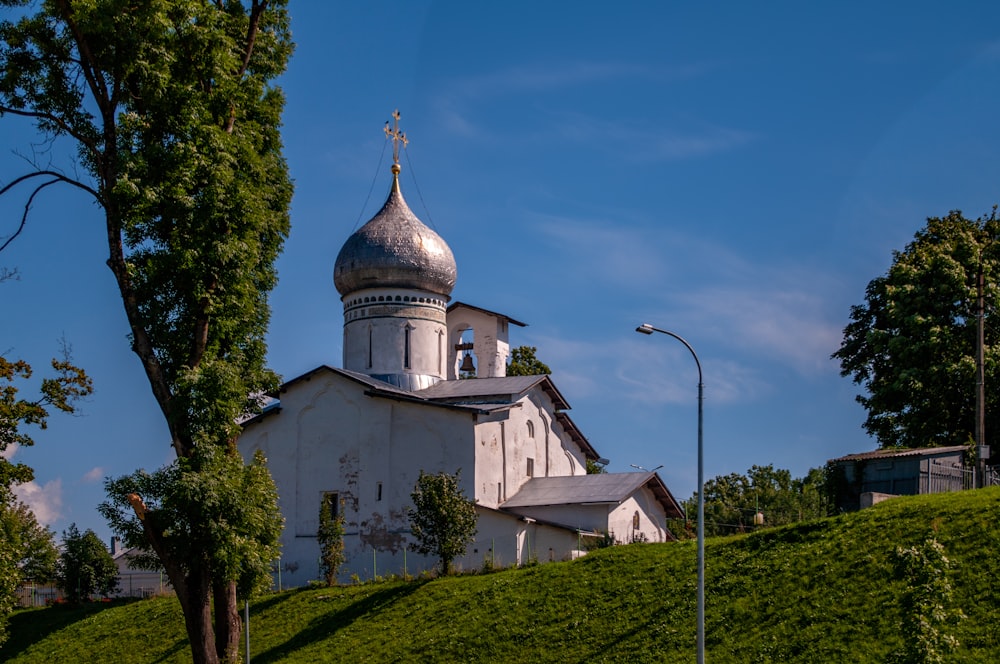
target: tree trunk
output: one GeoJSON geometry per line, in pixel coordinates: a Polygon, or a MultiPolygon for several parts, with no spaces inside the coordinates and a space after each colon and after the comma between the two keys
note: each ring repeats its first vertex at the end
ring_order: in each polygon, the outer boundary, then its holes
{"type": "Polygon", "coordinates": [[[209,574],[204,571],[195,575],[191,575],[182,583],[182,587],[186,586],[183,592],[178,591],[178,598],[182,606],[187,634],[190,644],[193,664],[219,664],[215,635],[213,631],[209,574]]]}
{"type": "Polygon", "coordinates": [[[215,618],[215,646],[219,661],[229,664],[239,662],[239,650],[242,625],[237,604],[236,587],[235,582],[216,582],[213,587],[215,618]]]}
{"type": "MultiPolygon", "coordinates": [[[[192,653],[192,663],[197,664],[218,664],[219,658],[216,648],[216,639],[213,630],[211,598],[212,585],[210,574],[206,565],[199,566],[197,570],[189,573],[168,552],[161,538],[161,532],[157,526],[155,516],[150,516],[147,507],[138,494],[130,494],[128,498],[137,516],[142,523],[148,542],[159,558],[180,602],[192,653]]],[[[233,602],[235,607],[235,588],[233,602]]]]}

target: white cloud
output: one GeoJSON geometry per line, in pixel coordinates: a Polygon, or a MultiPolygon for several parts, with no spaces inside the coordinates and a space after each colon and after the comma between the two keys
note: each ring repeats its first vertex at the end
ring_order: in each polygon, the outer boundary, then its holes
{"type": "Polygon", "coordinates": [[[99,466],[91,469],[91,470],[84,474],[83,478],[82,478],[84,482],[91,483],[99,481],[104,477],[105,472],[104,468],[99,466]]]}
{"type": "Polygon", "coordinates": [[[50,525],[60,518],[63,499],[62,482],[60,477],[40,485],[35,480],[15,487],[14,493],[18,500],[28,505],[40,523],[46,525],[50,525]]]}
{"type": "Polygon", "coordinates": [[[0,451],[0,457],[8,460],[12,459],[20,447],[15,443],[11,443],[4,449],[0,451]]]}
{"type": "Polygon", "coordinates": [[[711,335],[714,339],[731,347],[765,355],[771,360],[790,366],[803,375],[820,373],[834,366],[830,356],[840,345],[841,328],[824,308],[825,302],[819,295],[802,289],[795,289],[786,284],[761,284],[758,288],[745,284],[731,283],[707,287],[696,292],[675,296],[673,309],[680,318],[688,320],[693,327],[711,335]]]}
{"type": "MultiPolygon", "coordinates": [[[[545,350],[543,360],[553,368],[558,388],[569,398],[588,398],[608,393],[607,379],[612,376],[623,385],[623,394],[627,400],[643,403],[689,403],[694,398],[697,381],[697,368],[687,350],[680,345],[664,344],[649,345],[636,335],[612,342],[573,340],[535,334],[532,341],[545,350]]],[[[736,361],[714,360],[704,376],[706,387],[705,396],[718,403],[741,401],[757,398],[770,389],[754,370],[736,361]]]]}
{"type": "MultiPolygon", "coordinates": [[[[699,337],[734,355],[760,355],[808,376],[831,370],[835,366],[830,356],[840,345],[844,311],[834,310],[831,295],[841,283],[834,275],[824,274],[819,266],[751,257],[726,246],[672,230],[565,217],[545,216],[533,226],[571,260],[559,265],[559,270],[572,272],[572,281],[594,291],[596,299],[612,297],[618,302],[631,293],[649,293],[649,303],[640,305],[649,322],[670,321],[672,327],[698,331],[699,337]],[[680,287],[650,288],[650,284],[684,284],[680,287]]],[[[732,377],[732,389],[748,384],[747,373],[739,370],[732,377]]]]}

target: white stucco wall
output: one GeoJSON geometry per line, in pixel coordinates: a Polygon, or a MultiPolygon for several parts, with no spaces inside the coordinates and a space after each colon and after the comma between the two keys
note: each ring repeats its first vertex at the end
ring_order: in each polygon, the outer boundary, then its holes
{"type": "Polygon", "coordinates": [[[609,532],[613,533],[617,541],[621,543],[630,543],[636,541],[659,542],[666,541],[666,518],[662,505],[656,500],[651,491],[643,487],[619,505],[609,512],[608,523],[609,532]],[[639,527],[635,528],[633,523],[638,512],[639,527]]]}
{"type": "MultiPolygon", "coordinates": [[[[340,577],[344,582],[356,573],[362,580],[377,575],[417,573],[438,563],[408,551],[410,495],[421,471],[453,473],[461,468],[464,493],[485,507],[494,508],[528,481],[527,460],[532,458],[534,476],[584,474],[584,455],[554,419],[552,402],[539,388],[522,398],[515,407],[486,416],[445,407],[366,396],[366,386],[325,368],[308,377],[293,382],[281,396],[280,410],[248,426],[239,440],[240,450],[248,460],[258,448],[264,452],[279,492],[279,503],[286,520],[281,565],[283,586],[303,585],[319,576],[317,530],[320,505],[324,495],[333,491],[344,502],[346,563],[340,577]]],[[[515,516],[492,514],[479,523],[479,536],[460,563],[479,569],[486,551],[495,546],[505,565],[535,559],[541,562],[571,558],[577,548],[577,535],[565,530],[529,523],[515,516]]],[[[602,518],[595,516],[579,524],[558,518],[552,521],[592,529],[607,522],[607,508],[602,518]]]]}
{"type": "Polygon", "coordinates": [[[585,474],[585,455],[555,420],[552,402],[541,390],[533,390],[519,400],[518,405],[494,416],[480,416],[476,428],[475,497],[480,504],[494,508],[517,492],[530,477],[563,476],[585,474]],[[527,473],[530,459],[532,474],[527,473]]]}
{"type": "Polygon", "coordinates": [[[588,531],[606,531],[614,536],[617,543],[629,543],[644,538],[649,542],[662,542],[667,540],[665,525],[666,519],[664,508],[655,498],[650,490],[643,487],[618,504],[585,504],[519,507],[517,511],[530,517],[588,531]],[[639,528],[635,529],[633,525],[636,511],[639,513],[639,528]]]}
{"type": "Polygon", "coordinates": [[[258,448],[264,452],[279,492],[279,503],[287,522],[282,539],[283,585],[302,585],[318,577],[319,550],[316,536],[320,503],[325,493],[334,492],[345,502],[345,547],[348,560],[342,573],[345,580],[351,575],[402,573],[405,555],[408,571],[419,570],[425,561],[411,552],[404,553],[409,524],[406,509],[420,471],[453,473],[462,468],[463,489],[472,496],[474,471],[473,420],[470,414],[448,409],[364,396],[364,386],[330,372],[321,372],[281,394],[281,411],[247,427],[240,441],[241,452],[249,459],[258,448]]]}
{"type": "Polygon", "coordinates": [[[420,291],[403,289],[373,288],[352,293],[343,299],[345,320],[343,346],[344,368],[371,375],[382,374],[408,374],[432,376],[442,379],[446,374],[448,361],[453,357],[446,350],[446,298],[420,291]]]}
{"type": "Polygon", "coordinates": [[[465,556],[456,561],[456,568],[466,570],[481,569],[487,560],[495,567],[506,567],[526,564],[530,562],[552,562],[572,559],[581,555],[582,540],[577,534],[569,530],[538,523],[532,519],[490,510],[478,510],[479,531],[474,542],[470,545],[465,556]]]}
{"type": "Polygon", "coordinates": [[[461,362],[463,353],[454,350],[455,345],[461,342],[462,333],[469,329],[473,331],[473,347],[472,352],[477,366],[477,378],[502,377],[506,375],[506,365],[510,352],[507,319],[463,306],[459,306],[447,314],[448,348],[454,354],[448,368],[448,380],[458,378],[458,368],[461,362]]]}

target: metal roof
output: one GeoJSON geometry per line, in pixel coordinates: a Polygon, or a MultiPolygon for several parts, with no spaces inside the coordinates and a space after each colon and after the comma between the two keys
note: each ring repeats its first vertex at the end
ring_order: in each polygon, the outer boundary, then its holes
{"type": "Polygon", "coordinates": [[[457,272],[456,263],[451,250],[439,235],[420,221],[407,205],[399,188],[398,175],[394,172],[391,190],[381,210],[369,221],[346,240],[335,261],[334,278],[336,288],[342,296],[367,288],[401,287],[421,290],[448,296],[456,284],[457,272]]]}
{"type": "Polygon", "coordinates": [[[540,477],[529,479],[516,494],[500,505],[502,509],[566,505],[597,504],[619,504],[641,488],[647,485],[664,507],[668,518],[681,516],[683,512],[657,474],[652,472],[616,473],[594,474],[554,477],[540,477]]]}
{"type": "Polygon", "coordinates": [[[940,454],[948,454],[968,450],[967,446],[963,445],[956,446],[937,447],[917,448],[907,448],[903,449],[893,448],[883,449],[860,453],[852,454],[833,459],[829,461],[831,463],[843,461],[869,460],[873,459],[906,457],[917,456],[934,456],[940,454]]]}
{"type": "Polygon", "coordinates": [[[475,378],[456,380],[441,381],[430,387],[414,392],[414,395],[436,401],[450,400],[503,401],[515,401],[526,392],[537,385],[541,387],[550,397],[556,410],[570,409],[569,404],[561,394],[547,375],[538,375],[534,376],[516,376],[489,378],[475,378]]]}

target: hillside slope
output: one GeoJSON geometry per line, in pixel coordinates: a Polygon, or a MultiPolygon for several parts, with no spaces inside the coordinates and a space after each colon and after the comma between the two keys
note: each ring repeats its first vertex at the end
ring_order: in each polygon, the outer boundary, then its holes
{"type": "MultiPolygon", "coordinates": [[[[380,583],[331,589],[291,590],[262,598],[251,606],[252,662],[661,662],[695,661],[695,542],[638,544],[596,551],[578,561],[428,581],[380,583]]],[[[907,587],[894,566],[896,547],[917,545],[934,535],[952,562],[953,604],[968,616],[950,631],[961,643],[949,662],[1000,662],[1000,488],[955,494],[895,499],[861,512],[737,537],[710,539],[706,547],[706,620],[708,660],[716,662],[885,662],[903,645],[901,595],[907,587]]],[[[19,612],[12,617],[10,642],[0,652],[0,660],[15,662],[183,662],[189,659],[179,609],[171,597],[106,607],[56,608],[19,612]]]]}

